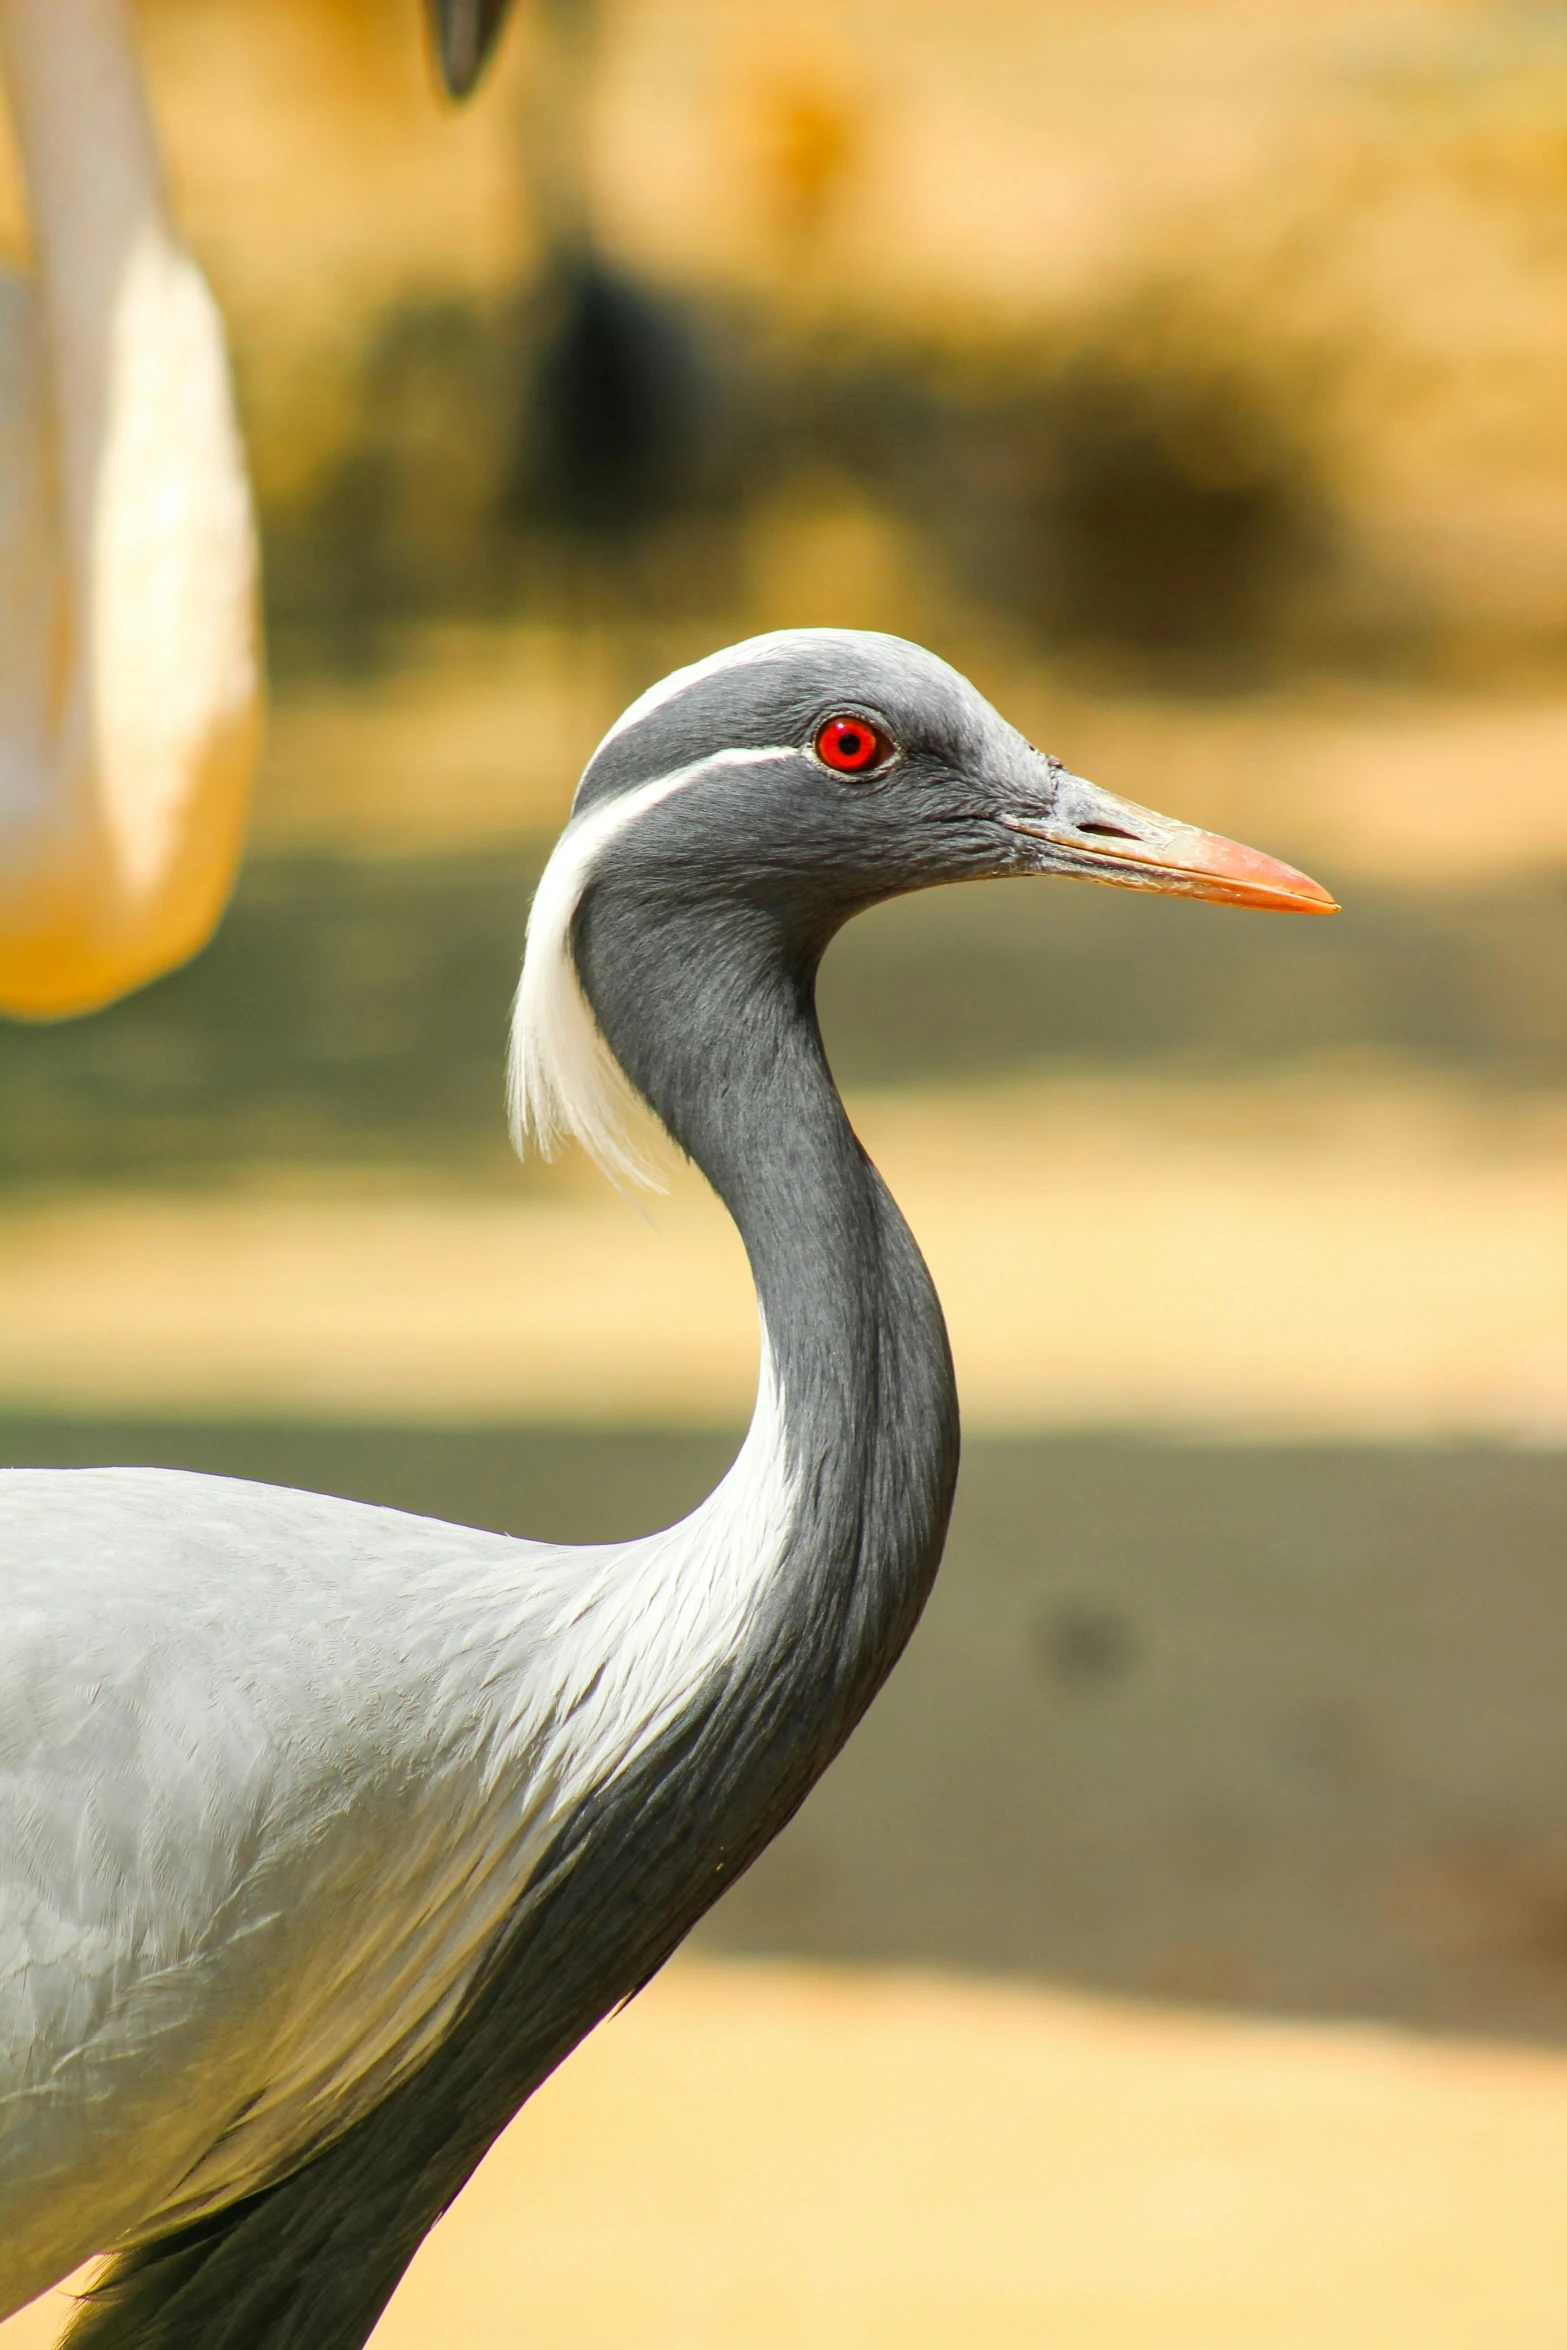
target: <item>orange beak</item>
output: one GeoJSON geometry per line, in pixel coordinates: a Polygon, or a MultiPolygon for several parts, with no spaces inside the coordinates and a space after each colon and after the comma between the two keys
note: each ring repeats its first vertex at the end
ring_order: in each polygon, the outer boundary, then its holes
{"type": "Polygon", "coordinates": [[[1243,907],[1327,915],[1339,910],[1336,900],[1322,886],[1296,869],[1257,850],[1160,815],[1057,768],[1053,772],[1054,791],[1048,812],[1009,815],[1005,820],[1012,831],[1050,846],[1038,869],[1116,886],[1180,895],[1243,907]]]}

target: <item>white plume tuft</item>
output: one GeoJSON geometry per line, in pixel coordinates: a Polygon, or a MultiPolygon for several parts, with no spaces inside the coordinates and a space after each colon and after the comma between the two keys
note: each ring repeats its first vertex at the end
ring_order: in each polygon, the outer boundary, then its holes
{"type": "Polygon", "coordinates": [[[798,754],[794,745],[720,750],[593,807],[569,821],[541,877],[530,913],[522,975],[513,1010],[508,1092],[513,1140],[520,1153],[532,1145],[551,1158],[562,1138],[575,1137],[612,1181],[665,1189],[650,1144],[637,1136],[653,1116],[609,1051],[581,986],[571,949],[570,927],[596,864],[609,842],[659,802],[714,768],[770,762],[798,754]]]}

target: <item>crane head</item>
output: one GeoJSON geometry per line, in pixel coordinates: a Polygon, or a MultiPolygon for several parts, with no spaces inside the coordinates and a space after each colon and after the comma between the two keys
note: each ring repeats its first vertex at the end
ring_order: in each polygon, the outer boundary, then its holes
{"type": "Polygon", "coordinates": [[[620,805],[679,774],[679,805],[627,832],[624,854],[647,855],[656,840],[678,841],[688,875],[709,864],[715,877],[795,902],[809,931],[830,930],[861,905],[950,880],[1049,874],[1266,910],[1319,914],[1337,911],[1330,893],[1291,865],[1108,792],[1032,745],[957,671],[916,644],[876,633],[821,629],[781,631],[733,647],[665,680],[632,705],[600,745],[579,786],[573,817],[620,805]]]}
{"type": "Polygon", "coordinates": [[[623,1073],[603,1047],[606,1027],[621,1038],[661,1017],[667,1038],[683,987],[726,987],[738,1005],[764,970],[784,988],[808,991],[825,945],[853,913],[881,901],[951,881],[1044,874],[1285,913],[1333,913],[1336,901],[1317,882],[1271,856],[1116,797],[1035,748],[959,673],[920,647],[885,635],[820,629],[779,631],[727,649],[665,679],[631,705],[593,754],[535,899],[514,1026],[513,1103],[519,1137],[576,1133],[611,1172],[640,1173],[625,1136],[623,1073]]]}

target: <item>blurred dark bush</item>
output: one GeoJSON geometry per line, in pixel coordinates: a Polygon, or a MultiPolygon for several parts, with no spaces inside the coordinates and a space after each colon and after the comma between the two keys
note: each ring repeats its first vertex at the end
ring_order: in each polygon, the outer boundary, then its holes
{"type": "Polygon", "coordinates": [[[949,591],[1005,616],[1035,645],[1080,646],[1170,679],[1212,685],[1250,679],[1291,645],[1302,594],[1332,549],[1330,502],[1307,439],[1281,393],[1247,377],[1217,345],[1111,322],[1067,349],[1001,340],[945,352],[825,331],[790,339],[732,312],[698,308],[592,258],[567,263],[525,300],[488,311],[454,300],[408,307],[386,317],[363,357],[357,430],[309,491],[266,515],[273,634],[284,662],[370,659],[388,625],[427,615],[607,605],[733,618],[746,518],[795,480],[837,480],[913,528],[949,591]]]}

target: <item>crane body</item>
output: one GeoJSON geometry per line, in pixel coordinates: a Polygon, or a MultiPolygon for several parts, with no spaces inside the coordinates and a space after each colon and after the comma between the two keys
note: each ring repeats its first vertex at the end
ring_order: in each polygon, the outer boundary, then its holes
{"type": "Polygon", "coordinates": [[[618,1545],[548,1546],[297,1492],[149,1469],[0,1473],[0,2314],[98,2250],[118,2256],[71,2330],[83,2350],[355,2350],[424,2234],[531,2091],[597,2021],[634,1993],[792,1813],[862,1715],[911,1633],[936,1571],[957,1474],[958,1409],[941,1311],[914,1241],[847,1121],[814,1019],[814,974],[833,933],[862,906],[950,879],[1053,873],[1299,911],[1331,911],[1326,892],[1276,862],[1113,799],[1031,748],[953,670],[898,640],[823,629],[757,639],[665,681],[633,706],[596,752],[535,901],[515,1023],[513,1077],[519,1126],[540,1142],[575,1133],[611,1171],[633,1170],[639,1102],[709,1177],[741,1230],[757,1287],[762,1362],[754,1422],[728,1477],[677,1527],[618,1545]]]}

